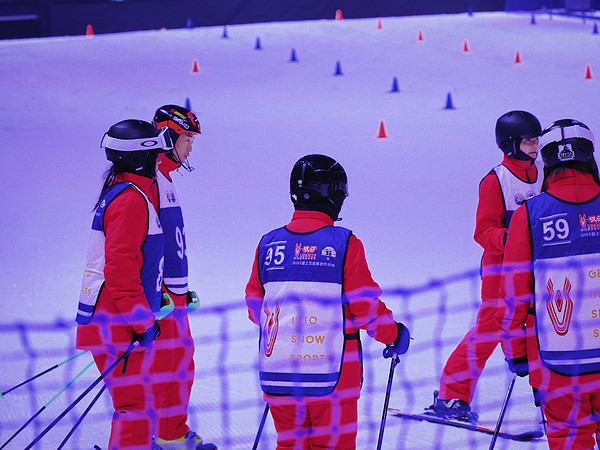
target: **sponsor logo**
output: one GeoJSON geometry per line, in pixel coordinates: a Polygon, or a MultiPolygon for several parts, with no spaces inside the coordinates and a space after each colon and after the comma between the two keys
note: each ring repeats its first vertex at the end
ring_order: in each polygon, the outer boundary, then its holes
{"type": "Polygon", "coordinates": [[[315,260],[317,256],[317,246],[313,246],[303,245],[300,243],[295,243],[295,254],[294,259],[299,260],[315,260]]]}
{"type": "Polygon", "coordinates": [[[188,129],[189,129],[189,125],[186,122],[186,116],[185,116],[179,112],[174,109],[170,111],[173,113],[173,121],[175,122],[183,128],[188,129]]]}
{"type": "Polygon", "coordinates": [[[600,214],[596,215],[579,214],[579,220],[581,228],[581,231],[591,231],[600,230],[600,214]]]}
{"type": "Polygon", "coordinates": [[[159,146],[158,141],[154,140],[148,140],[140,143],[141,146],[150,148],[157,147],[159,146]]]}
{"type": "Polygon", "coordinates": [[[329,247],[325,247],[321,252],[321,255],[330,258],[335,258],[336,256],[336,252],[334,248],[327,246],[329,247]]]}
{"type": "Polygon", "coordinates": [[[557,156],[559,161],[570,161],[575,159],[575,155],[573,150],[571,144],[566,144],[562,145],[558,145],[558,152],[557,156]]]}
{"type": "Polygon", "coordinates": [[[515,194],[514,199],[514,200],[517,205],[521,205],[524,201],[535,196],[537,194],[532,190],[530,190],[525,193],[526,194],[520,193],[515,194]]]}
{"type": "Polygon", "coordinates": [[[569,329],[573,308],[573,302],[569,295],[572,286],[568,278],[566,276],[565,279],[563,289],[554,291],[554,287],[551,278],[549,278],[546,286],[548,291],[546,302],[546,307],[551,321],[556,332],[559,336],[563,336],[567,334],[569,329]]]}
{"type": "Polygon", "coordinates": [[[264,352],[267,357],[270,357],[272,354],[277,336],[279,324],[279,319],[280,307],[276,302],[275,311],[273,312],[270,311],[265,301],[264,305],[263,310],[266,316],[262,331],[263,336],[262,336],[264,352]]]}

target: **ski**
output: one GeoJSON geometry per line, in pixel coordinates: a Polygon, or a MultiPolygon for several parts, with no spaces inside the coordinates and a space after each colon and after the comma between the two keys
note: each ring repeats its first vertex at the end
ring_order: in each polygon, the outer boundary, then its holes
{"type": "MultiPolygon", "coordinates": [[[[495,430],[477,425],[475,423],[457,420],[447,419],[437,416],[429,414],[414,414],[402,412],[396,409],[390,408],[387,410],[392,414],[398,417],[420,421],[428,421],[433,423],[451,426],[479,432],[491,435],[495,434],[495,430]]],[[[536,430],[532,430],[517,434],[500,431],[497,436],[504,438],[519,441],[529,441],[542,438],[544,436],[543,432],[536,430]]]]}

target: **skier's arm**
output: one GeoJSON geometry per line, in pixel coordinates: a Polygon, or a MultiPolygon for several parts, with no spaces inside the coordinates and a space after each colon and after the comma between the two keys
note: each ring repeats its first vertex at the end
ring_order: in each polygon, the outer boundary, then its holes
{"type": "Polygon", "coordinates": [[[258,246],[257,248],[253,264],[251,275],[245,290],[245,297],[248,310],[248,316],[252,322],[258,325],[260,324],[260,309],[264,296],[264,290],[259,278],[258,269],[258,246]]]}
{"type": "Polygon", "coordinates": [[[397,336],[397,326],[392,313],[379,298],[382,292],[379,286],[372,278],[366,259],[363,244],[359,239],[352,235],[349,242],[344,269],[344,280],[345,292],[348,302],[348,308],[349,315],[355,325],[359,328],[366,330],[368,335],[385,344],[392,344],[397,336]]]}
{"type": "Polygon", "coordinates": [[[494,254],[503,254],[505,245],[505,237],[507,230],[504,224],[505,218],[505,210],[503,198],[498,179],[493,170],[481,181],[479,189],[479,197],[476,215],[476,226],[474,234],[474,240],[487,252],[494,254]]]}
{"type": "Polygon", "coordinates": [[[140,273],[143,262],[143,257],[141,248],[147,234],[148,210],[146,201],[142,195],[130,186],[108,206],[105,214],[104,225],[106,235],[105,248],[105,286],[119,311],[136,333],[143,333],[153,325],[155,319],[144,293],[141,284],[140,273]]]}
{"type": "Polygon", "coordinates": [[[501,281],[499,305],[497,315],[501,332],[501,341],[503,352],[508,359],[515,359],[527,354],[526,338],[524,326],[526,322],[534,292],[533,277],[531,265],[531,245],[529,231],[529,223],[525,205],[521,205],[515,212],[512,218],[507,240],[501,281]]]}

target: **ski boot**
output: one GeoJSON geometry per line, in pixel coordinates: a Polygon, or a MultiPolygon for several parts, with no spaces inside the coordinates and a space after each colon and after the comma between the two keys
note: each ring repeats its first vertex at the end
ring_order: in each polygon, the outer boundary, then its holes
{"type": "Polygon", "coordinates": [[[190,430],[181,438],[169,441],[161,439],[157,437],[153,437],[152,442],[152,450],[217,450],[217,448],[214,444],[208,443],[204,443],[201,437],[194,432],[190,430]]]}
{"type": "Polygon", "coordinates": [[[425,413],[434,415],[446,419],[453,419],[473,423],[478,421],[478,414],[472,411],[469,404],[463,400],[457,399],[442,400],[438,398],[439,391],[435,390],[434,393],[434,400],[432,405],[425,409],[425,413]]]}

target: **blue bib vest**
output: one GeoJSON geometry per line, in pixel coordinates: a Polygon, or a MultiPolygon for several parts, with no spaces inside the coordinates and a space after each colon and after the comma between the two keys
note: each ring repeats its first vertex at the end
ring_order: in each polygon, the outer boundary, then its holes
{"type": "Polygon", "coordinates": [[[533,269],[535,282],[535,299],[534,304],[537,340],[542,361],[552,370],[562,375],[578,375],[600,372],[600,196],[584,203],[566,203],[544,192],[527,202],[532,242],[533,269]]]}
{"type": "Polygon", "coordinates": [[[536,182],[527,182],[522,180],[516,176],[505,166],[501,164],[495,167],[493,170],[497,177],[502,192],[505,209],[505,227],[508,228],[514,211],[526,200],[540,193],[543,180],[543,168],[541,163],[536,162],[537,174],[536,182]]]}
{"type": "Polygon", "coordinates": [[[259,347],[260,381],[263,392],[271,395],[320,396],[329,394],[334,390],[339,378],[345,344],[343,294],[343,272],[346,252],[351,231],[341,227],[328,226],[309,233],[295,233],[288,231],[285,227],[274,230],[264,236],[259,244],[258,257],[259,276],[265,292],[260,318],[261,328],[259,347]]]}
{"type": "Polygon", "coordinates": [[[87,252],[86,263],[80,295],[76,322],[80,324],[86,324],[91,321],[97,302],[105,281],[104,276],[105,254],[104,216],[108,205],[129,186],[133,187],[143,195],[148,205],[148,229],[147,236],[142,246],[144,262],[140,276],[143,291],[150,307],[157,317],[160,310],[161,300],[164,241],[160,222],[152,204],[143,192],[135,184],[128,183],[117,183],[110,187],[103,197],[95,213],[92,224],[92,230],[87,252]]]}
{"type": "Polygon", "coordinates": [[[165,245],[164,284],[169,291],[176,295],[186,295],[188,290],[188,267],[187,250],[184,225],[182,211],[180,205],[173,183],[164,175],[158,170],[157,177],[160,203],[159,215],[164,235],[165,245]]]}

